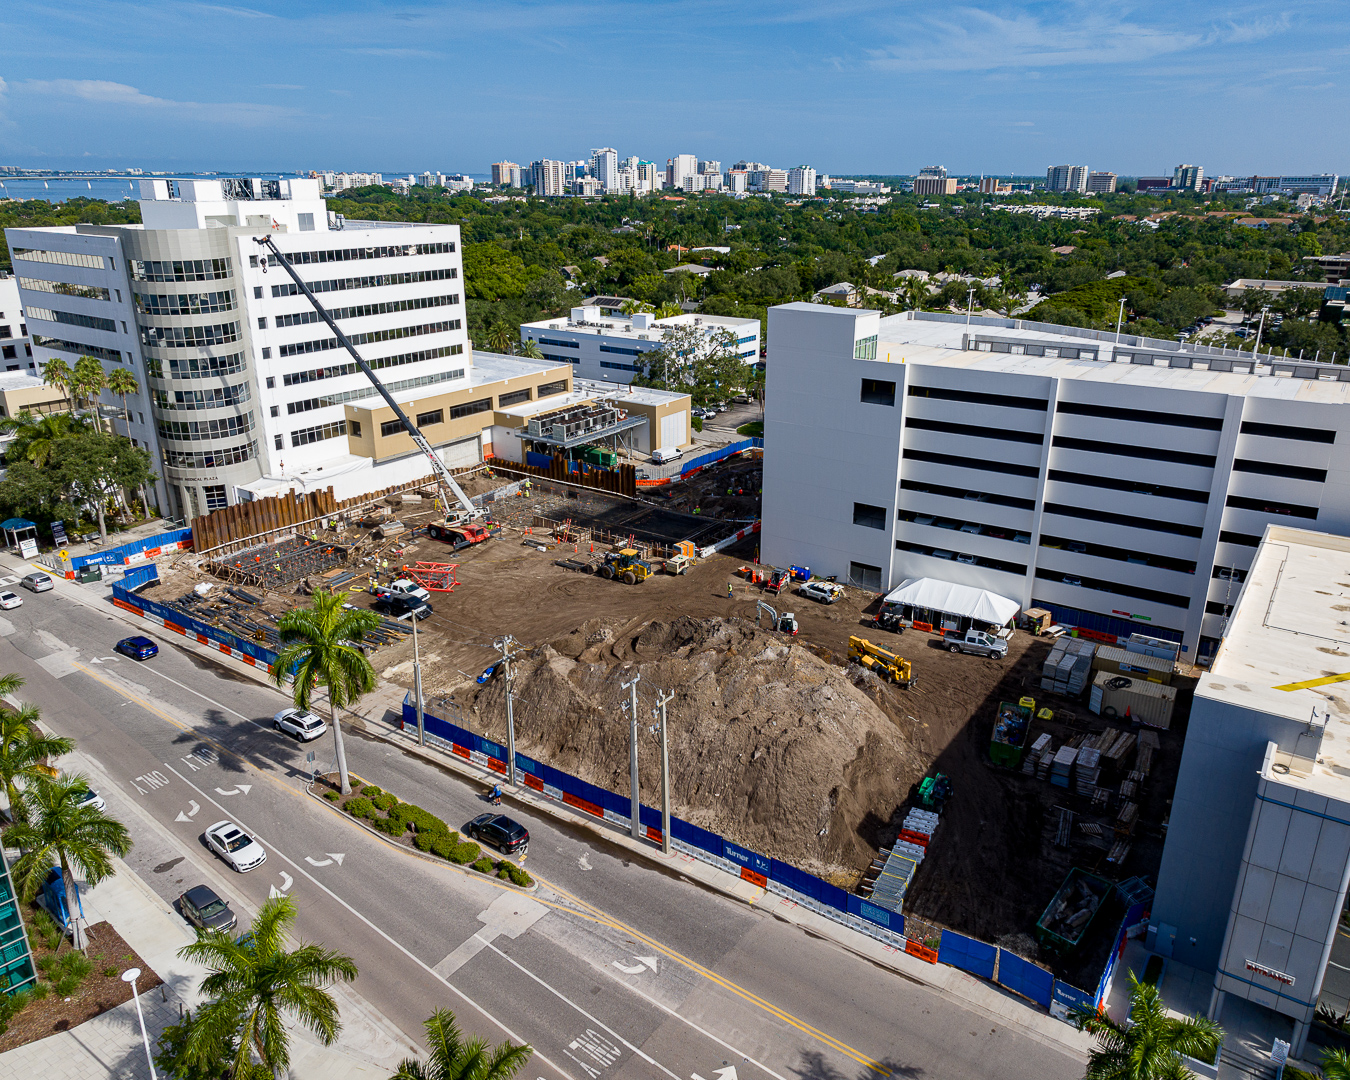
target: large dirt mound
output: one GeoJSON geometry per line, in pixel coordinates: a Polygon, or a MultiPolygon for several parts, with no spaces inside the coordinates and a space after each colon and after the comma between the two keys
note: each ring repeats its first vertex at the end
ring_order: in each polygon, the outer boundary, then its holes
{"type": "MultiPolygon", "coordinates": [[[[621,685],[639,673],[639,760],[643,802],[659,806],[660,752],[652,710],[658,689],[676,692],[668,707],[673,813],[753,849],[827,875],[867,861],[880,832],[924,769],[924,760],[877,703],[883,697],[871,676],[833,666],[793,640],[738,619],[680,617],[671,622],[595,620],[521,658],[514,683],[518,749],[619,794],[629,791],[629,723],[623,707],[630,695],[621,685]]],[[[473,727],[504,743],[504,684],[498,679],[460,698],[473,727]]]]}

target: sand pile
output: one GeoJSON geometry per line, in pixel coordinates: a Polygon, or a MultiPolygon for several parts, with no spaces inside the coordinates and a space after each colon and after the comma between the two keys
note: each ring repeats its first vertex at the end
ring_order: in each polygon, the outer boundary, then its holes
{"type": "MultiPolygon", "coordinates": [[[[629,724],[622,706],[630,694],[620,686],[639,672],[639,755],[643,802],[659,806],[659,744],[652,712],[658,689],[676,692],[668,706],[673,813],[753,849],[820,873],[833,873],[870,856],[870,845],[923,771],[924,760],[877,703],[883,695],[870,676],[831,665],[792,640],[737,619],[679,617],[671,622],[595,620],[527,654],[517,666],[515,715],[518,749],[612,791],[628,793],[629,724]]],[[[504,684],[498,680],[457,695],[471,726],[504,743],[504,684]]]]}

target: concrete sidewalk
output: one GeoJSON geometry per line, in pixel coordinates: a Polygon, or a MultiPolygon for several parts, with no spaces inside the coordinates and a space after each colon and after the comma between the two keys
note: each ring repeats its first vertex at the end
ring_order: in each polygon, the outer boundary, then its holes
{"type": "MultiPolygon", "coordinates": [[[[177,956],[178,950],[196,939],[191,927],[125,864],[114,859],[118,872],[81,896],[88,922],[108,921],[151,969],[163,979],[163,985],[140,997],[152,1050],[165,1027],[178,1022],[184,1009],[195,1009],[201,1002],[198,986],[206,970],[177,956]]],[[[134,1001],[129,1001],[75,1028],[0,1054],[0,1080],[108,1080],[145,1080],[149,1073],[134,1001]]],[[[408,1051],[386,1030],[390,1025],[346,985],[334,990],[344,1028],[335,1047],[322,1047],[308,1030],[287,1022],[291,1036],[292,1076],[298,1080],[386,1080],[408,1051]]],[[[250,915],[234,898],[230,898],[243,924],[250,915]]]]}

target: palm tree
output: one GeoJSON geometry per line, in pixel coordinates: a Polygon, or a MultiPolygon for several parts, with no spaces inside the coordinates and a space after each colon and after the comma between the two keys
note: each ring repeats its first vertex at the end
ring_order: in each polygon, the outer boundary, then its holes
{"type": "Polygon", "coordinates": [[[480,1038],[465,1040],[450,1010],[440,1009],[424,1022],[430,1053],[425,1062],[410,1058],[403,1061],[391,1080],[511,1080],[527,1063],[533,1052],[529,1045],[516,1045],[507,1041],[490,1050],[486,1041],[480,1038]]]}
{"type": "Polygon", "coordinates": [[[95,430],[101,432],[101,419],[98,412],[99,396],[107,384],[107,376],[100,361],[91,356],[81,356],[77,361],[71,377],[70,388],[78,400],[87,402],[93,413],[95,430]]]}
{"type": "Polygon", "coordinates": [[[15,437],[6,452],[6,459],[11,462],[25,460],[41,468],[46,466],[54,446],[58,440],[79,430],[79,421],[70,413],[35,415],[24,410],[15,416],[0,418],[0,431],[14,433],[15,437]]]}
{"type": "Polygon", "coordinates": [[[675,302],[668,301],[663,303],[657,308],[654,314],[656,319],[662,319],[671,318],[683,314],[683,308],[675,302]]]}
{"type": "Polygon", "coordinates": [[[247,933],[239,942],[224,932],[199,931],[198,940],[178,951],[179,957],[202,963],[212,972],[201,983],[201,993],[210,1000],[198,1009],[185,1043],[183,1057],[187,1062],[215,1060],[214,1048],[239,1039],[229,1074],[243,1078],[255,1072],[251,1056],[273,1076],[283,1076],[289,1065],[289,1038],[282,1016],[289,1013],[315,1033],[324,1045],[332,1045],[341,1029],[338,1006],[328,988],[339,981],[354,982],[359,971],[350,957],[304,941],[294,950],[286,951],[288,930],[296,915],[295,899],[282,895],[265,901],[247,933]]]}
{"type": "Polygon", "coordinates": [[[71,367],[66,361],[60,358],[51,358],[42,365],[43,380],[45,384],[58,387],[69,398],[73,374],[71,367]]]}
{"type": "Polygon", "coordinates": [[[630,317],[636,313],[649,313],[654,311],[653,307],[650,303],[629,299],[624,302],[620,309],[623,314],[630,317]]]}
{"type": "Polygon", "coordinates": [[[1320,1064],[1321,1072],[1325,1080],[1350,1080],[1350,1052],[1344,1049],[1330,1049],[1324,1052],[1320,1064]]]}
{"type": "Polygon", "coordinates": [[[488,346],[492,351],[505,354],[510,354],[517,339],[510,326],[503,322],[496,322],[488,330],[486,340],[488,346]]]}
{"type": "Polygon", "coordinates": [[[130,438],[130,427],[127,400],[128,395],[139,394],[139,384],[133,373],[123,368],[118,368],[110,373],[107,379],[107,389],[112,393],[120,397],[122,401],[124,417],[127,424],[127,434],[130,438]]]}
{"type": "MultiPolygon", "coordinates": [[[[24,704],[18,710],[0,709],[0,782],[7,800],[10,820],[18,820],[23,814],[21,787],[27,790],[49,779],[49,774],[44,771],[46,759],[59,757],[72,751],[76,745],[72,739],[40,734],[37,726],[41,713],[36,706],[24,704]]],[[[21,685],[23,680],[15,675],[6,675],[4,680],[15,680],[21,685]]]]}
{"type": "Polygon", "coordinates": [[[321,685],[326,689],[329,705],[329,719],[334,735],[341,793],[351,793],[338,709],[350,705],[374,688],[376,680],[374,669],[358,644],[366,634],[380,626],[380,615],[368,610],[343,608],[349,593],[316,591],[310,607],[291,609],[278,622],[281,650],[273,671],[273,679],[279,687],[293,671],[293,698],[297,708],[308,711],[314,689],[321,685]]]}
{"type": "Polygon", "coordinates": [[[929,286],[921,279],[914,276],[908,276],[901,279],[896,288],[897,297],[908,310],[920,310],[929,298],[929,286]]]}
{"type": "Polygon", "coordinates": [[[77,897],[74,869],[78,869],[91,887],[115,872],[110,855],[127,856],[133,843],[125,826],[82,800],[90,788],[85,777],[78,775],[38,781],[22,795],[24,817],[6,831],[6,843],[24,851],[11,870],[21,896],[31,902],[52,867],[59,864],[66,890],[68,919],[75,947],[84,951],[85,941],[76,912],[70,902],[77,897]]]}
{"type": "Polygon", "coordinates": [[[1131,973],[1130,1013],[1128,1023],[1119,1023],[1104,1014],[1081,1012],[1074,1017],[1078,1028],[1097,1037],[1098,1047],[1090,1052],[1085,1080],[1172,1080],[1190,1075],[1181,1061],[1181,1055],[1213,1062],[1223,1039],[1222,1029],[1212,1021],[1199,1016],[1182,1019],[1169,1018],[1156,986],[1141,982],[1131,973]]]}
{"type": "Polygon", "coordinates": [[[537,343],[534,339],[527,339],[518,350],[518,355],[522,357],[536,360],[543,359],[543,355],[537,343]]]}

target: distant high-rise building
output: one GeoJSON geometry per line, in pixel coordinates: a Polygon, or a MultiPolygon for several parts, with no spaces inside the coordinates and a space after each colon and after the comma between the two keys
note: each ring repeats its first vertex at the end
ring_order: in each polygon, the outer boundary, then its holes
{"type": "Polygon", "coordinates": [[[1181,190],[1200,190],[1203,184],[1204,171],[1202,166],[1183,164],[1175,167],[1172,180],[1172,187],[1181,190]]]}
{"type": "Polygon", "coordinates": [[[502,187],[518,188],[522,186],[521,181],[521,168],[518,164],[508,161],[491,164],[492,183],[497,186],[502,187]]]}
{"type": "Polygon", "coordinates": [[[1109,172],[1091,172],[1088,177],[1086,190],[1090,193],[1110,193],[1116,191],[1117,174],[1109,172]]]}
{"type": "Polygon", "coordinates": [[[699,175],[696,156],[689,154],[680,154],[668,159],[666,180],[667,186],[674,188],[688,190],[685,182],[687,178],[699,175]]]}
{"type": "Polygon", "coordinates": [[[1054,192],[1086,192],[1089,172],[1087,166],[1063,165],[1048,167],[1046,186],[1047,190],[1054,192]]]}
{"type": "Polygon", "coordinates": [[[805,195],[816,195],[816,173],[813,167],[801,165],[788,171],[787,190],[788,194],[805,195]]]}
{"type": "Polygon", "coordinates": [[[735,193],[744,192],[748,190],[749,173],[745,170],[733,169],[726,174],[726,187],[731,191],[735,193]]]}
{"type": "Polygon", "coordinates": [[[927,196],[936,195],[951,195],[956,193],[957,187],[956,179],[947,176],[947,170],[942,166],[928,166],[922,168],[914,181],[913,190],[914,194],[927,196]]]}
{"type": "Polygon", "coordinates": [[[605,191],[613,191],[618,189],[618,160],[617,151],[612,148],[600,148],[591,150],[589,174],[599,181],[605,191]]]}
{"type": "Polygon", "coordinates": [[[640,194],[649,193],[660,189],[661,184],[660,171],[655,162],[639,160],[636,163],[636,192],[640,194]]]}
{"type": "Polygon", "coordinates": [[[761,190],[767,192],[787,192],[788,174],[786,170],[769,168],[764,170],[761,190]]]}
{"type": "Polygon", "coordinates": [[[418,186],[429,187],[444,187],[446,183],[446,179],[444,175],[438,172],[427,171],[419,175],[417,182],[418,186]]]}
{"type": "Polygon", "coordinates": [[[720,161],[706,161],[700,160],[698,163],[698,172],[705,175],[717,173],[719,175],[722,171],[720,161]]]}
{"type": "Polygon", "coordinates": [[[440,185],[451,192],[458,192],[469,191],[473,189],[475,182],[472,178],[464,174],[450,174],[440,177],[440,185]]]}
{"type": "Polygon", "coordinates": [[[1002,194],[1011,192],[1011,184],[1002,182],[997,177],[982,177],[978,189],[981,194],[1002,194]]]}
{"type": "Polygon", "coordinates": [[[536,195],[548,197],[565,195],[568,180],[565,173],[567,167],[565,162],[545,159],[533,162],[530,168],[531,181],[536,195]]]}

